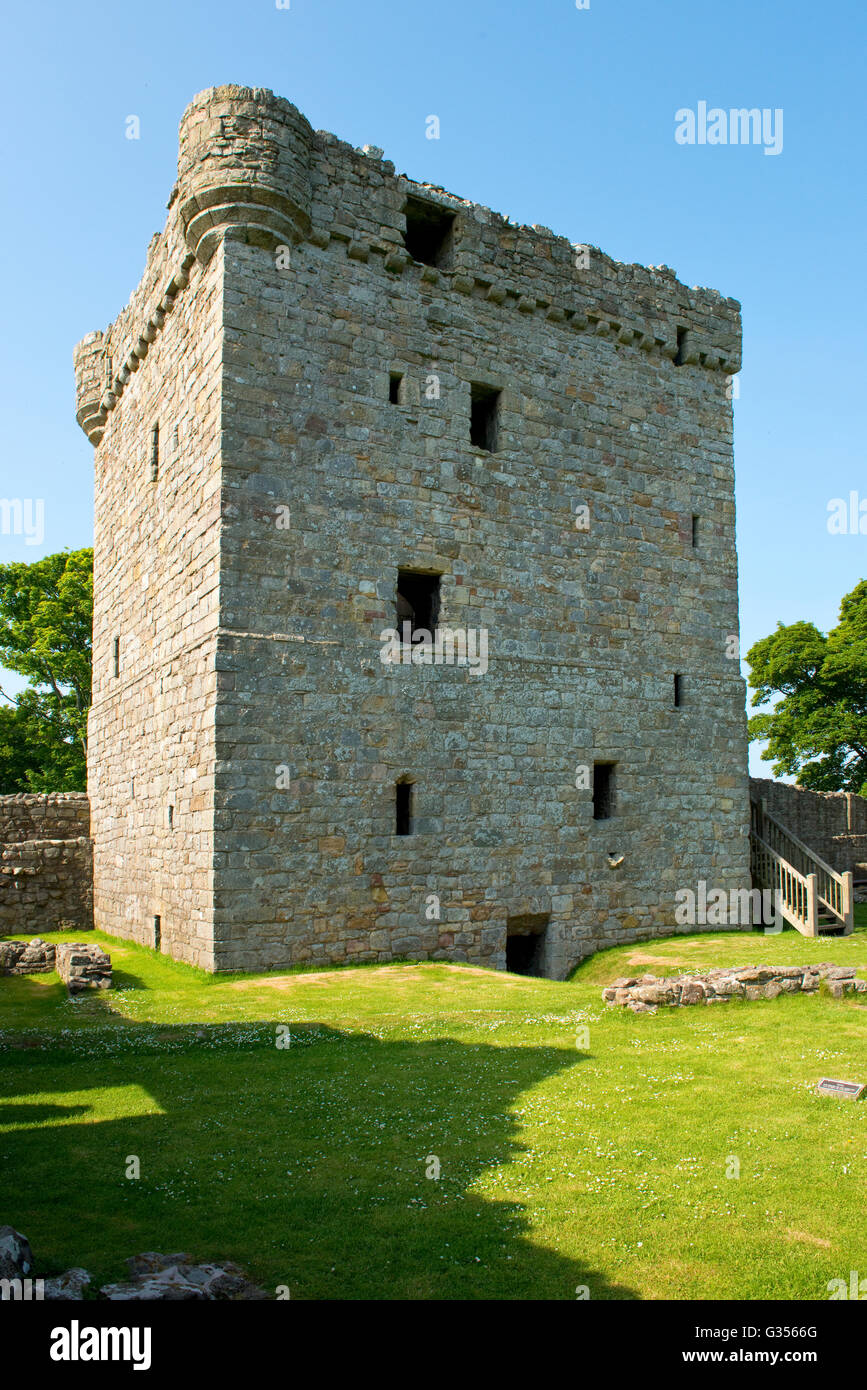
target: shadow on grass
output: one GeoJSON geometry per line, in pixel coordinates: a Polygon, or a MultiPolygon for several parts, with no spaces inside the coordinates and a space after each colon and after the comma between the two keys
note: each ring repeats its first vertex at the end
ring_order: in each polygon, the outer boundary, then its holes
{"type": "Polygon", "coordinates": [[[75,1116],[89,1113],[89,1107],[82,1105],[36,1104],[22,1104],[20,1105],[3,1105],[0,1109],[0,1124],[15,1126],[30,1126],[60,1119],[69,1119],[75,1116]]]}
{"type": "Polygon", "coordinates": [[[270,1291],[283,1284],[299,1299],[574,1299],[584,1285],[594,1300],[637,1296],[582,1262],[579,1237],[562,1236],[559,1251],[534,1243],[532,1210],[558,1179],[564,1229],[580,1233],[580,1195],[570,1201],[564,1181],[539,1154],[524,1149],[513,1107],[521,1094],[587,1058],[569,1048],[464,1043],[439,1036],[398,1042],[311,1024],[293,1024],[289,1047],[275,1047],[276,1026],[271,1022],[230,1027],[129,1029],[123,1042],[106,1033],[76,1038],[75,1051],[0,1052],[0,1168],[18,1175],[14,1203],[2,1215],[30,1238],[40,1269],[84,1265],[95,1275],[94,1286],[124,1275],[123,1259],[145,1250],[186,1251],[196,1259],[234,1259],[270,1291]],[[63,1091],[94,1091],[90,1121],[45,1128],[1,1128],[4,1124],[55,1117],[63,1091]],[[151,1101],[153,1113],[120,1114],[132,1090],[151,1101]],[[44,1105],[3,1106],[2,1097],[44,1095],[44,1105]],[[125,1177],[131,1156],[139,1158],[141,1178],[125,1177]]]}

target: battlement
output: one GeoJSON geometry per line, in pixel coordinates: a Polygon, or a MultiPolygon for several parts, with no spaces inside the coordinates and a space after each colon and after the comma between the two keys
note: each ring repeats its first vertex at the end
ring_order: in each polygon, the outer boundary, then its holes
{"type": "Polygon", "coordinates": [[[413,277],[421,291],[453,292],[457,306],[481,300],[508,313],[542,317],[564,333],[564,353],[573,334],[595,334],[632,349],[705,370],[735,374],[741,367],[740,305],[710,289],[684,286],[670,268],[619,263],[595,247],[574,243],[544,227],[519,225],[481,205],[395,173],[394,165],[371,146],[360,152],[328,132],[314,132],[305,117],[289,102],[268,90],[222,85],[199,93],[186,109],[180,124],[178,178],[169,200],[167,226],[151,243],[145,275],[126,308],[105,333],[89,333],[74,350],[77,420],[95,445],[100,442],[108,417],[198,266],[206,266],[222,238],[265,247],[308,245],[324,253],[348,257],[381,278],[413,277]],[[415,258],[407,245],[407,200],[417,214],[450,218],[448,252],[433,263],[415,258]]]}

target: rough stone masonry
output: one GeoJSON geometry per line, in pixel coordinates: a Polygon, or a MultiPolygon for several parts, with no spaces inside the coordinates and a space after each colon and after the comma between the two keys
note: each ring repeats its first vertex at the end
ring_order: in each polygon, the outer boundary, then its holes
{"type": "Polygon", "coordinates": [[[40,930],[91,929],[92,925],[92,860],[88,799],[85,793],[17,794],[0,796],[0,933],[40,930]]]}
{"type": "Polygon", "coordinates": [[[94,694],[89,745],[96,925],[211,970],[283,968],[292,963],[434,957],[559,976],[601,946],[673,932],[675,889],[704,880],[727,891],[749,887],[745,693],[732,646],[738,630],[730,380],[740,365],[740,306],[711,290],[685,287],[668,268],[628,265],[399,174],[376,147],[354,150],[269,91],[224,85],[199,94],[182,116],[178,173],[164,230],[151,240],[143,279],[117,320],[76,347],[77,418],[96,447],[94,694]],[[486,670],[462,654],[485,634],[486,670]],[[454,634],[439,660],[423,632],[454,634]],[[400,629],[396,660],[382,660],[388,630],[400,629]]]}

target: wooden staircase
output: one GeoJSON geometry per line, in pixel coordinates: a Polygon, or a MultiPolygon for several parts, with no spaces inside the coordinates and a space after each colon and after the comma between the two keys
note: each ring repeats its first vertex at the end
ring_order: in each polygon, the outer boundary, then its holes
{"type": "Polygon", "coordinates": [[[791,925],[806,936],[850,935],[853,930],[853,876],[851,872],[838,873],[771,815],[763,800],[751,800],[750,852],[753,887],[773,891],[776,911],[791,925]]]}

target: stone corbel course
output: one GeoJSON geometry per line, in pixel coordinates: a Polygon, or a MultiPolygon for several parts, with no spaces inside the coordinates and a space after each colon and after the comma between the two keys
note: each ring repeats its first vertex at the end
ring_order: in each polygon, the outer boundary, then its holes
{"type": "Polygon", "coordinates": [[[867,982],[856,979],[856,967],[845,967],[826,962],[808,966],[756,966],[713,969],[703,974],[691,974],[674,977],[657,977],[649,973],[638,977],[620,977],[602,991],[602,999],[611,1007],[621,1005],[636,1013],[655,1013],[660,1005],[680,1007],[689,1005],[719,1003],[735,997],[750,1000],[777,998],[781,993],[816,993],[824,980],[832,997],[843,998],[845,994],[867,993],[867,982]]]}

